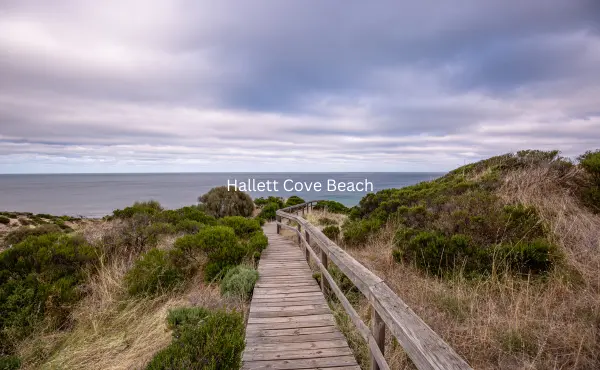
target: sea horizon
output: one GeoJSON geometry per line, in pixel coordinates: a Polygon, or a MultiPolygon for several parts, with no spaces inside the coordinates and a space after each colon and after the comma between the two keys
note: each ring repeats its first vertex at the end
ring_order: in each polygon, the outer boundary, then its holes
{"type": "Polygon", "coordinates": [[[0,211],[43,213],[78,217],[99,218],[112,213],[116,209],[123,208],[137,201],[157,200],[166,208],[177,208],[198,203],[197,198],[216,186],[227,186],[228,179],[232,180],[245,181],[249,178],[259,181],[273,180],[282,182],[290,178],[290,184],[297,182],[310,184],[320,182],[324,185],[322,191],[285,191],[282,186],[276,191],[247,191],[252,198],[263,197],[272,195],[286,198],[295,194],[306,200],[334,200],[353,207],[370,191],[328,191],[326,184],[329,179],[344,183],[368,180],[373,183],[373,192],[390,188],[398,188],[441,177],[446,172],[371,172],[169,172],[151,173],[52,173],[0,174],[0,211]]]}

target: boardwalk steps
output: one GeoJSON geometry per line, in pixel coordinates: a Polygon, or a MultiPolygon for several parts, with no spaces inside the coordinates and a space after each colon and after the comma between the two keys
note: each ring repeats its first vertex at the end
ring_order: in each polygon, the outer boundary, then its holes
{"type": "Polygon", "coordinates": [[[269,239],[269,245],[262,255],[258,268],[260,276],[254,290],[246,332],[246,348],[243,355],[243,369],[349,369],[356,370],[360,369],[344,337],[337,328],[332,314],[318,285],[312,276],[312,272],[306,261],[304,252],[292,241],[277,234],[275,224],[267,224],[265,228],[265,233],[269,239]]]}

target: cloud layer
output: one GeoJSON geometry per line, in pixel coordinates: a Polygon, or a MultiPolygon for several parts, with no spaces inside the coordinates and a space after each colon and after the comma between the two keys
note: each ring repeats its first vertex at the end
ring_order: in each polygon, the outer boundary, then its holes
{"type": "Polygon", "coordinates": [[[473,1],[387,1],[375,3],[338,1],[156,1],[124,0],[116,2],[0,0],[0,172],[309,171],[438,171],[498,153],[527,148],[558,149],[571,156],[600,146],[600,3],[592,0],[473,1]]]}

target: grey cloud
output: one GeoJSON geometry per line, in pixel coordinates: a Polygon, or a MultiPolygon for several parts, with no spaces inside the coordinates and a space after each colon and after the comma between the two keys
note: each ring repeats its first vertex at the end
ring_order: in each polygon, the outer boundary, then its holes
{"type": "Polygon", "coordinates": [[[86,161],[126,166],[137,162],[163,169],[166,163],[201,163],[209,169],[222,169],[228,162],[276,170],[278,161],[290,161],[327,169],[346,169],[370,163],[392,170],[407,163],[428,163],[433,154],[448,169],[464,160],[524,147],[557,148],[573,153],[592,148],[600,130],[597,108],[600,79],[600,6],[594,0],[506,1],[486,2],[467,0],[450,5],[443,1],[356,3],[338,1],[270,2],[123,1],[118,9],[91,1],[52,1],[2,1],[0,7],[0,151],[5,157],[0,163],[47,161],[67,166],[86,161]]]}

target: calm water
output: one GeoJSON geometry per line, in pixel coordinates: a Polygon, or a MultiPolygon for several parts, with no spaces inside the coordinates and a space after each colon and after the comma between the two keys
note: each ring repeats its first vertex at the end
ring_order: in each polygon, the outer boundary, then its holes
{"type": "Polygon", "coordinates": [[[258,173],[237,174],[219,173],[170,173],[168,174],[65,174],[25,175],[0,175],[0,211],[16,211],[90,217],[101,217],[111,213],[114,209],[126,207],[134,202],[153,199],[159,201],[165,208],[175,208],[197,203],[197,198],[214,187],[227,185],[228,181],[236,180],[247,182],[248,178],[258,181],[279,180],[278,192],[268,192],[248,191],[252,197],[275,195],[286,197],[296,194],[307,200],[329,199],[338,201],[348,206],[356,205],[367,192],[355,192],[327,191],[327,180],[332,179],[338,182],[362,182],[366,179],[373,184],[374,191],[389,188],[397,188],[436,178],[442,173],[258,173]],[[324,185],[320,192],[310,191],[284,191],[282,184],[286,179],[308,183],[320,182],[324,185]]]}

